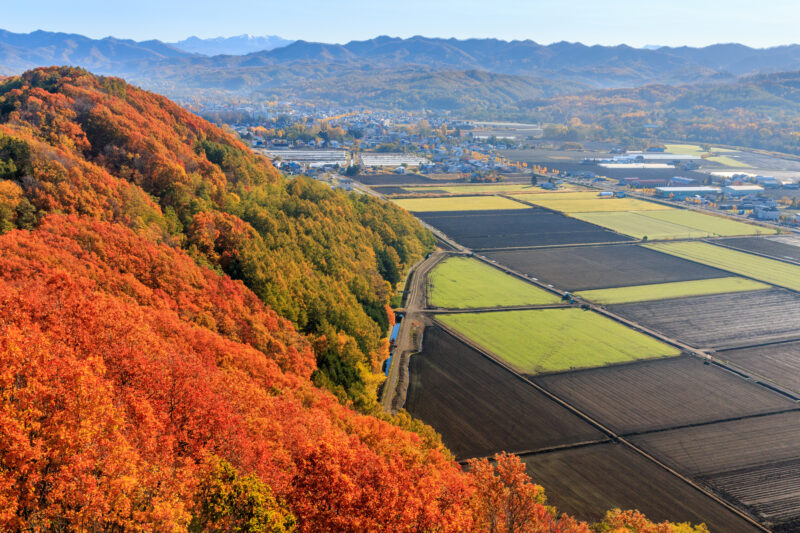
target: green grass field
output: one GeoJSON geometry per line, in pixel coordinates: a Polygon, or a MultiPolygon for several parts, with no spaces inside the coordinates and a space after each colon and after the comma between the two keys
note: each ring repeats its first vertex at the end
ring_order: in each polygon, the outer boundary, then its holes
{"type": "Polygon", "coordinates": [[[702,242],[676,242],[672,243],[656,243],[644,245],[648,248],[687,259],[778,286],[784,287],[795,290],[800,290],[800,266],[790,264],[702,242]]]}
{"type": "Polygon", "coordinates": [[[575,218],[599,225],[620,233],[641,239],[645,237],[651,240],[657,240],[719,236],[729,236],[767,234],[775,234],[776,230],[760,226],[753,225],[729,219],[682,209],[672,209],[657,211],[603,212],[575,213],[570,214],[575,218]]]}
{"type": "Polygon", "coordinates": [[[417,198],[391,200],[396,204],[412,212],[447,211],[492,210],[525,209],[529,209],[530,207],[521,203],[505,198],[494,196],[467,196],[461,197],[417,198]]]}
{"type": "Polygon", "coordinates": [[[588,301],[600,304],[606,305],[686,297],[769,289],[769,285],[745,278],[735,277],[728,277],[714,279],[654,284],[582,291],[574,294],[588,301]]]}
{"type": "Polygon", "coordinates": [[[436,266],[428,278],[429,287],[428,298],[430,305],[443,308],[454,309],[485,307],[505,307],[521,305],[542,305],[560,302],[560,297],[516,278],[475,259],[463,257],[451,257],[436,266]]]}
{"type": "Polygon", "coordinates": [[[437,319],[468,337],[521,372],[532,374],[598,366],[629,361],[680,355],[678,349],[626,327],[599,314],[574,308],[440,315],[437,319]]]}

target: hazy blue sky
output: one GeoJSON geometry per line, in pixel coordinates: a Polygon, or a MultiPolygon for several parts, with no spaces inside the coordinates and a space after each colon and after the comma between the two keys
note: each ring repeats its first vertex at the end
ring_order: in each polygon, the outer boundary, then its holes
{"type": "Polygon", "coordinates": [[[609,0],[415,0],[393,1],[367,0],[125,0],[0,0],[0,28],[24,33],[37,29],[78,33],[94,37],[112,36],[141,40],[155,38],[171,42],[194,34],[202,37],[225,36],[247,33],[259,35],[274,34],[288,38],[332,42],[365,39],[384,34],[405,37],[416,35],[440,37],[495,37],[505,39],[532,39],[543,44],[563,40],[596,44],[679,44],[702,45],[720,42],[740,42],[755,46],[770,46],[800,41],[800,2],[796,0],[662,0],[655,1],[609,0]]]}

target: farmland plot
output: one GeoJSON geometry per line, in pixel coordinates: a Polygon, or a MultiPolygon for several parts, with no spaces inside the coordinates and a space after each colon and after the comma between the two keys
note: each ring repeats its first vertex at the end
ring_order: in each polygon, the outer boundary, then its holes
{"type": "Polygon", "coordinates": [[[571,214],[576,218],[640,239],[648,238],[650,240],[698,238],[702,237],[774,234],[776,230],[711,215],[683,209],[672,209],[656,211],[603,212],[578,212],[571,214]]]}
{"type": "Polygon", "coordinates": [[[437,320],[453,328],[520,371],[531,374],[599,366],[636,360],[679,355],[679,350],[594,312],[573,308],[555,309],[438,315],[437,320]]]}
{"type": "Polygon", "coordinates": [[[534,481],[545,486],[549,502],[559,510],[591,522],[601,519],[606,510],[614,508],[638,509],[655,521],[706,523],[712,532],[739,533],[758,531],[756,528],[720,504],[623,445],[607,443],[521,457],[534,481]]]}
{"type": "Polygon", "coordinates": [[[435,267],[428,277],[428,300],[430,305],[437,307],[451,309],[483,307],[506,307],[520,305],[538,305],[558,303],[561,299],[553,294],[501,271],[479,260],[463,257],[450,257],[435,267]]]}
{"type": "Polygon", "coordinates": [[[394,203],[412,212],[421,212],[478,211],[530,209],[530,206],[499,196],[450,196],[446,197],[416,198],[394,199],[394,203]]]}
{"type": "Polygon", "coordinates": [[[614,305],[607,307],[611,311],[636,322],[699,348],[712,348],[741,347],[761,343],[800,338],[800,296],[783,290],[774,289],[739,293],[692,297],[646,302],[614,305]]]}
{"type": "Polygon", "coordinates": [[[795,403],[781,395],[759,386],[716,366],[706,365],[699,359],[687,356],[677,358],[628,364],[538,377],[535,381],[549,391],[573,405],[619,434],[624,434],[720,420],[734,417],[773,412],[793,408],[795,403]]]}
{"type": "Polygon", "coordinates": [[[778,385],[800,393],[800,342],[791,342],[757,347],[732,350],[717,353],[716,357],[730,362],[746,370],[754,373],[773,382],[778,385]]]}
{"type": "Polygon", "coordinates": [[[779,286],[800,291],[800,266],[758,256],[702,242],[675,242],[673,243],[652,243],[644,246],[664,253],[680,257],[769,283],[779,286]]]}
{"type": "Polygon", "coordinates": [[[769,289],[770,285],[744,278],[730,277],[707,280],[699,280],[630,286],[582,291],[574,294],[586,300],[604,305],[667,299],[705,295],[729,293],[769,289]]]}
{"type": "Polygon", "coordinates": [[[672,207],[657,203],[631,198],[613,198],[599,197],[597,191],[581,192],[535,196],[511,194],[513,196],[542,207],[563,212],[568,214],[586,212],[610,212],[675,210],[672,207]]]}
{"type": "Polygon", "coordinates": [[[529,208],[520,210],[469,211],[457,212],[425,212],[415,214],[418,218],[435,227],[459,243],[473,249],[492,249],[510,247],[543,246],[570,244],[615,242],[632,240],[630,238],[587,223],[539,208],[529,208]]]}
{"type": "Polygon", "coordinates": [[[758,516],[767,525],[779,531],[796,531],[800,524],[800,458],[797,453],[800,440],[800,412],[787,413],[654,433],[633,437],[632,441],[658,457],[677,470],[702,482],[730,501],[758,516]]]}
{"type": "Polygon", "coordinates": [[[365,185],[394,185],[417,184],[435,184],[439,181],[417,174],[390,174],[363,174],[358,176],[356,180],[365,185]]]}
{"type": "Polygon", "coordinates": [[[564,247],[532,250],[498,251],[485,253],[487,257],[518,271],[540,279],[560,288],[573,291],[592,289],[715,278],[728,277],[729,273],[686,260],[670,256],[637,246],[608,245],[599,246],[564,247]]]}
{"type": "Polygon", "coordinates": [[[502,450],[511,451],[533,450],[571,443],[603,439],[603,434],[517,377],[437,327],[427,327],[423,337],[423,351],[410,358],[410,378],[406,407],[409,412],[435,428],[441,434],[446,445],[459,459],[489,455],[502,450]]]}
{"type": "Polygon", "coordinates": [[[754,252],[775,258],[781,260],[786,260],[796,262],[800,262],[800,246],[790,244],[781,237],[759,237],[741,238],[725,239],[717,242],[721,245],[738,249],[747,252],[754,252]]]}

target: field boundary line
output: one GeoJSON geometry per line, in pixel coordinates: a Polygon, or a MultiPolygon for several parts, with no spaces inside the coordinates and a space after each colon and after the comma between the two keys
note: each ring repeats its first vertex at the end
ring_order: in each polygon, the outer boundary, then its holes
{"type": "MultiPolygon", "coordinates": [[[[708,244],[716,245],[736,251],[762,257],[764,258],[782,262],[795,266],[800,266],[800,261],[791,260],[784,258],[777,257],[765,254],[765,253],[742,249],[725,243],[726,238],[716,240],[708,239],[701,239],[708,244]]],[[[765,239],[769,236],[759,235],[754,236],[731,237],[727,239],[737,238],[760,238],[765,239]]]]}
{"type": "Polygon", "coordinates": [[[712,491],[688,478],[626,439],[568,402],[537,384],[518,372],[512,367],[481,346],[475,343],[470,339],[438,321],[437,325],[462,342],[475,349],[486,358],[505,369],[517,378],[525,382],[546,396],[607,435],[614,441],[618,441],[686,483],[761,530],[767,532],[771,531],[762,525],[744,511],[727,502],[712,491]]]}
{"type": "Polygon", "coordinates": [[[579,247],[605,246],[626,245],[639,245],[641,241],[631,238],[631,240],[623,241],[598,242],[590,243],[557,244],[545,245],[538,245],[494,248],[472,248],[473,252],[490,253],[495,252],[516,251],[535,250],[539,249],[556,248],[579,247]]]}
{"type": "MultiPolygon", "coordinates": [[[[566,450],[589,447],[606,444],[614,444],[616,441],[610,438],[600,439],[547,447],[532,450],[506,451],[509,453],[520,456],[529,456],[538,455],[566,450]]],[[[491,460],[494,455],[489,455],[485,456],[476,456],[456,461],[460,464],[466,464],[469,460],[476,459],[486,459],[491,460]]]]}
{"type": "Polygon", "coordinates": [[[539,304],[501,307],[494,307],[460,308],[448,308],[428,307],[423,311],[427,314],[433,315],[444,314],[452,314],[487,313],[509,311],[532,310],[560,309],[573,308],[578,307],[578,304],[572,304],[568,303],[539,304]]]}
{"type": "Polygon", "coordinates": [[[627,438],[643,436],[698,427],[712,426],[717,424],[762,418],[770,416],[785,414],[800,411],[800,407],[794,407],[770,412],[751,414],[708,421],[685,424],[678,425],[669,427],[623,433],[619,436],[622,438],[627,438]]]}

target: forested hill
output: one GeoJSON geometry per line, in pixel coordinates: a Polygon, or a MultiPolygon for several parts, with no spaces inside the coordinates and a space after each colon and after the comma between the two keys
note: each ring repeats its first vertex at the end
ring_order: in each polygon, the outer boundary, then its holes
{"type": "Polygon", "coordinates": [[[562,137],[575,140],[588,139],[668,139],[751,147],[800,155],[800,139],[797,134],[800,129],[800,71],[748,76],[729,83],[679,86],[654,85],[632,89],[594,91],[560,97],[527,99],[506,110],[506,118],[567,124],[560,133],[562,137]]]}
{"type": "MultiPolygon", "coordinates": [[[[430,237],[406,212],[369,198],[337,192],[303,179],[288,181],[269,164],[222,131],[159,96],[135,88],[116,78],[100,78],[75,68],[45,68],[0,82],[0,531],[437,531],[589,533],[590,527],[547,506],[541,487],[532,484],[516,456],[497,456],[497,464],[476,460],[465,474],[432,430],[404,415],[364,414],[374,405],[369,380],[385,347],[386,301],[401,272],[431,246],[430,237]]],[[[703,533],[705,528],[651,524],[640,513],[611,511],[596,531],[703,533]]]]}
{"type": "Polygon", "coordinates": [[[197,261],[242,281],[262,300],[305,332],[316,334],[315,348],[319,370],[314,379],[356,402],[362,409],[371,407],[375,389],[365,384],[384,356],[388,321],[386,306],[402,273],[432,247],[433,239],[407,212],[365,196],[348,195],[307,179],[285,180],[266,159],[253,154],[232,137],[160,96],[133,87],[116,78],[97,78],[82,70],[49,68],[31,71],[0,83],[0,177],[15,200],[14,210],[0,213],[0,228],[30,227],[50,212],[75,213],[145,231],[187,251],[197,261]]]}

